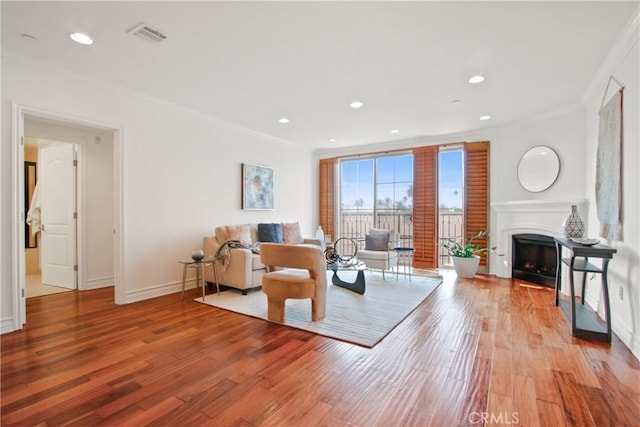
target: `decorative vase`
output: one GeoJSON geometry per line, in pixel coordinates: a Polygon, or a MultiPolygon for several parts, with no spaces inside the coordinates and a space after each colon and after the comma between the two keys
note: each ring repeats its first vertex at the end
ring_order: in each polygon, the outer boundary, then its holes
{"type": "Polygon", "coordinates": [[[319,225],[316,231],[316,233],[315,238],[320,241],[321,248],[323,251],[324,252],[326,248],[326,245],[324,232],[321,226],[319,225]]]}
{"type": "Polygon", "coordinates": [[[471,256],[473,257],[460,257],[452,256],[453,265],[457,276],[461,278],[474,278],[478,270],[479,266],[480,257],[476,255],[471,256]]]}
{"type": "Polygon", "coordinates": [[[192,252],[192,259],[195,261],[199,261],[203,259],[204,257],[204,251],[202,250],[197,250],[192,252]]]}
{"type": "Polygon", "coordinates": [[[571,211],[568,217],[564,220],[563,225],[564,236],[567,238],[581,238],[584,236],[585,228],[584,224],[577,212],[577,208],[576,204],[571,206],[571,211]]]}

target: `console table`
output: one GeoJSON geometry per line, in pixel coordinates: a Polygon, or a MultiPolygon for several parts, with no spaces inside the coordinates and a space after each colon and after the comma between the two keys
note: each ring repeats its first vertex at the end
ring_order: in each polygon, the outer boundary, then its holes
{"type": "Polygon", "coordinates": [[[611,318],[607,274],[608,264],[617,250],[601,244],[590,246],[583,245],[566,238],[554,238],[557,250],[557,266],[555,284],[555,305],[561,307],[572,327],[572,336],[582,338],[611,342],[611,318]],[[604,322],[600,320],[596,312],[584,304],[587,273],[601,274],[602,295],[605,314],[604,322]],[[559,298],[561,286],[561,273],[563,264],[567,265],[569,269],[568,273],[570,296],[569,300],[559,298]],[[574,284],[574,272],[583,272],[581,301],[576,302],[574,284]],[[590,258],[602,258],[602,267],[598,267],[588,262],[590,258]],[[571,256],[567,258],[562,258],[562,250],[563,246],[571,252],[571,256]]]}

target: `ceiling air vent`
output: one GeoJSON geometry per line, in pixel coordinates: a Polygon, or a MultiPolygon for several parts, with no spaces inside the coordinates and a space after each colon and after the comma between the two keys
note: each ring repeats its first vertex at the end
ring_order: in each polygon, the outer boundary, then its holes
{"type": "Polygon", "coordinates": [[[127,32],[149,42],[155,43],[159,43],[165,40],[167,37],[158,30],[145,23],[141,23],[127,32]]]}

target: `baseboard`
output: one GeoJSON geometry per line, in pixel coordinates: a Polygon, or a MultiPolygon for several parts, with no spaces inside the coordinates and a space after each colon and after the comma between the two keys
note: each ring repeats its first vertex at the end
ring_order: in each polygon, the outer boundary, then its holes
{"type": "MultiPolygon", "coordinates": [[[[611,319],[612,323],[611,327],[612,331],[629,349],[636,358],[636,359],[640,360],[640,342],[634,333],[625,323],[620,317],[612,313],[611,319]]],[[[588,292],[584,302],[592,309],[599,307],[599,301],[589,296],[588,292]]],[[[599,317],[603,319],[603,314],[600,309],[597,312],[599,317]]]]}
{"type": "Polygon", "coordinates": [[[637,337],[631,329],[626,326],[622,320],[618,316],[614,315],[612,317],[612,330],[629,349],[636,358],[640,361],[640,342],[637,337]]]}
{"type": "Polygon", "coordinates": [[[15,331],[16,330],[14,326],[14,319],[12,318],[5,318],[0,321],[0,334],[3,334],[15,331]]]}
{"type": "MultiPolygon", "coordinates": [[[[182,281],[177,281],[133,291],[127,292],[125,295],[125,304],[136,302],[148,299],[162,296],[178,292],[180,292],[182,288],[182,281]]],[[[185,290],[195,288],[196,286],[196,279],[186,280],[185,286],[185,290]]]]}
{"type": "Polygon", "coordinates": [[[114,286],[115,280],[114,276],[110,276],[106,277],[87,280],[83,290],[89,290],[102,288],[112,286],[114,286]]]}

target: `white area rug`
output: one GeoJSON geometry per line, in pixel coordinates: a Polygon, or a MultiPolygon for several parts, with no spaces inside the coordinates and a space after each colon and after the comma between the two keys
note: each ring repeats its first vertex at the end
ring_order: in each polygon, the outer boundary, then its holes
{"type": "MultiPolygon", "coordinates": [[[[381,275],[366,271],[366,291],[363,296],[331,284],[331,272],[328,272],[328,288],[327,313],[326,318],[316,322],[311,322],[311,300],[286,300],[285,325],[368,347],[372,347],[382,340],[387,334],[405,318],[442,282],[442,277],[430,277],[412,276],[411,282],[401,277],[397,282],[395,275],[387,274],[387,280],[383,281],[381,275]]],[[[267,296],[259,289],[254,289],[244,296],[236,289],[206,296],[204,303],[210,305],[243,314],[267,320],[267,296]]],[[[340,278],[350,282],[355,281],[355,272],[339,272],[340,278]]],[[[194,300],[202,303],[202,296],[194,300]]]]}

